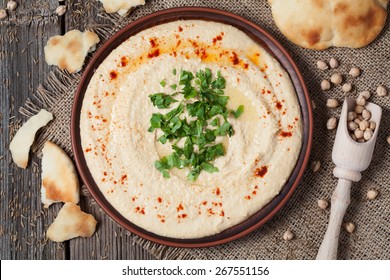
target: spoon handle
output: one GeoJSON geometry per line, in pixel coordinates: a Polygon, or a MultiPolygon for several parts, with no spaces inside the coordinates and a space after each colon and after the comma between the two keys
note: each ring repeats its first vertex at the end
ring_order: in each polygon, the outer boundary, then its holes
{"type": "Polygon", "coordinates": [[[331,199],[331,212],[328,227],[326,232],[322,243],[319,249],[316,259],[325,259],[332,260],[337,259],[337,251],[339,239],[340,232],[340,228],[347,208],[350,203],[350,197],[351,181],[344,179],[340,178],[331,199]]]}

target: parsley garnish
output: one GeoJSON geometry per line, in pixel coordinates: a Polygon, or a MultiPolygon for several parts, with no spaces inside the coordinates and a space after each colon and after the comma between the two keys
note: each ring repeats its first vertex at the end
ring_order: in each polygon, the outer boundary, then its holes
{"type": "Polygon", "coordinates": [[[177,102],[177,100],[168,95],[167,95],[163,93],[158,93],[150,95],[149,96],[150,98],[154,106],[155,106],[160,109],[161,109],[170,108],[168,107],[172,104],[171,103],[177,102]]]}
{"type": "MultiPolygon", "coordinates": [[[[165,114],[155,113],[151,116],[149,132],[159,129],[163,134],[157,140],[163,144],[169,141],[172,145],[173,151],[171,155],[166,156],[155,162],[155,167],[162,173],[165,178],[169,178],[170,176],[168,171],[173,168],[182,169],[188,167],[189,171],[186,178],[190,181],[195,181],[202,170],[211,173],[220,171],[212,163],[216,158],[225,155],[222,143],[215,143],[217,136],[231,136],[235,133],[232,126],[228,121],[229,113],[238,119],[244,110],[244,106],[240,105],[236,111],[229,111],[226,106],[230,97],[224,95],[224,90],[226,85],[226,81],[218,70],[216,77],[213,77],[211,70],[206,68],[195,73],[181,69],[177,84],[170,85],[171,89],[176,90],[179,84],[181,90],[170,95],[165,93],[157,93],[149,95],[152,104],[159,109],[169,109],[173,103],[179,102],[173,96],[180,94],[184,96],[184,101],[180,102],[178,106],[165,114]],[[179,146],[178,142],[185,143],[179,146]]],[[[165,88],[166,81],[164,80],[159,83],[165,88]]],[[[176,76],[176,69],[173,69],[172,74],[176,76]]]]}
{"type": "Polygon", "coordinates": [[[232,111],[233,116],[237,119],[238,118],[239,118],[244,111],[244,106],[242,105],[240,105],[236,111],[232,111]]]}

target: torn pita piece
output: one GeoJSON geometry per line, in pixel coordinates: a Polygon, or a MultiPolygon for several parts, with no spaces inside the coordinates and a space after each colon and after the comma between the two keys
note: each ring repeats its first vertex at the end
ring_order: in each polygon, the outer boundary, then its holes
{"type": "Polygon", "coordinates": [[[59,35],[51,37],[48,41],[44,49],[46,62],[50,65],[55,65],[64,71],[65,69],[70,73],[77,72],[81,70],[88,52],[94,51],[96,44],[100,41],[98,35],[91,31],[80,32],[79,30],[71,30],[66,33],[62,36],[59,35]]]}
{"type": "Polygon", "coordinates": [[[71,202],[75,204],[79,202],[79,184],[77,174],[73,162],[65,152],[57,145],[47,140],[42,150],[43,157],[42,158],[42,175],[41,198],[45,208],[49,207],[52,204],[58,202],[71,202]]]}
{"type": "Polygon", "coordinates": [[[58,242],[62,242],[73,238],[80,237],[90,237],[94,234],[96,227],[97,222],[93,216],[82,211],[79,206],[69,202],[62,207],[54,221],[50,226],[47,231],[47,237],[53,241],[58,242]]]}
{"type": "Polygon", "coordinates": [[[17,132],[11,142],[9,148],[12,154],[12,158],[16,165],[22,168],[26,168],[28,163],[29,158],[29,154],[30,148],[34,141],[35,137],[37,131],[44,126],[53,119],[53,115],[49,112],[43,109],[37,114],[33,116],[26,122],[22,126],[17,132]]]}
{"type": "Polygon", "coordinates": [[[124,16],[129,13],[130,10],[134,7],[145,4],[145,0],[101,0],[99,1],[103,3],[104,10],[108,13],[112,13],[117,12],[119,15],[124,16]]]}

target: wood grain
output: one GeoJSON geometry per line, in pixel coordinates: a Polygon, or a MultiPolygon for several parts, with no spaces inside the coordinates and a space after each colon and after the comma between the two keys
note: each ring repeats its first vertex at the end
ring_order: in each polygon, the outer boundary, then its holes
{"type": "MultiPolygon", "coordinates": [[[[18,168],[13,164],[8,148],[9,142],[19,124],[15,120],[21,116],[18,112],[20,106],[33,94],[39,83],[43,83],[49,70],[43,59],[43,48],[48,38],[54,34],[58,34],[60,26],[57,17],[52,12],[57,5],[58,1],[34,1],[34,3],[19,2],[19,7],[14,11],[10,12],[7,19],[0,21],[0,63],[1,133],[0,141],[1,173],[0,181],[1,187],[0,203],[1,207],[0,216],[1,221],[0,230],[0,259],[65,259],[65,253],[64,244],[57,244],[46,241],[45,232],[48,225],[52,221],[56,208],[44,210],[40,202],[40,160],[33,156],[26,170],[18,168]]],[[[0,7],[4,7],[7,1],[1,0],[0,7]]]]}

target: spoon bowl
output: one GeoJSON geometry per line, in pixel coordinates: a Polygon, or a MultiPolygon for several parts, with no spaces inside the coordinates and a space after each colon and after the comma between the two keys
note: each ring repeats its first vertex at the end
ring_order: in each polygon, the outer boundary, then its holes
{"type": "Polygon", "coordinates": [[[356,105],[356,99],[352,98],[346,98],[343,105],[332,153],[332,159],[336,166],[334,170],[334,176],[338,178],[344,178],[355,182],[360,181],[361,177],[360,171],[361,172],[367,169],[371,161],[379,128],[382,111],[381,107],[372,103],[367,103],[364,107],[371,112],[371,116],[370,121],[374,121],[376,123],[376,127],[372,136],[367,142],[360,143],[352,139],[348,130],[347,121],[348,112],[353,111],[356,105]]]}

